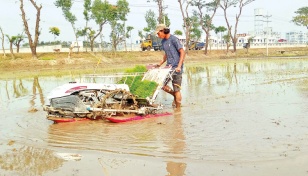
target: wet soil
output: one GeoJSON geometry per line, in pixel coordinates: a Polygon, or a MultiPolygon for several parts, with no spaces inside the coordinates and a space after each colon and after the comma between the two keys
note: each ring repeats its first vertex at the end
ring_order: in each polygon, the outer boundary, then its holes
{"type": "Polygon", "coordinates": [[[96,176],[107,175],[147,175],[151,176],[164,175],[281,175],[307,175],[308,151],[308,59],[253,59],[255,60],[196,62],[186,64],[183,79],[182,91],[183,99],[181,110],[172,109],[172,97],[160,91],[157,101],[165,105],[163,112],[171,112],[172,115],[119,124],[101,120],[95,121],[85,121],[70,123],[54,124],[48,120],[42,106],[48,103],[47,95],[53,88],[73,80],[79,80],[83,72],[77,70],[61,76],[39,76],[44,74],[8,77],[0,80],[1,135],[0,142],[0,174],[5,175],[91,175],[96,176]]]}

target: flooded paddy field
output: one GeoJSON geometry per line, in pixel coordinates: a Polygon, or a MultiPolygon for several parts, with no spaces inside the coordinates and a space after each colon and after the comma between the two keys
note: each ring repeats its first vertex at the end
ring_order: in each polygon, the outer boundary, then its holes
{"type": "Polygon", "coordinates": [[[178,176],[185,175],[189,176],[210,175],[308,175],[308,59],[283,59],[278,61],[262,60],[229,63],[197,64],[186,65],[183,77],[182,91],[183,99],[181,111],[175,111],[172,107],[172,97],[161,91],[156,101],[165,105],[164,111],[173,115],[117,124],[102,120],[55,124],[46,119],[46,114],[41,106],[48,104],[47,94],[54,88],[70,81],[78,81],[82,75],[69,75],[54,77],[40,77],[5,79],[0,80],[0,107],[1,111],[0,122],[0,175],[39,175],[56,176],[69,175],[82,176],[86,175],[99,176],[121,175],[132,176],[140,175],[153,176],[178,176]]]}

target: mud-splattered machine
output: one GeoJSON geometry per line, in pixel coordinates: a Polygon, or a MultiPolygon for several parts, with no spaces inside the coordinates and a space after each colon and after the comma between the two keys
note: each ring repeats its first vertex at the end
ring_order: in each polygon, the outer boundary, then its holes
{"type": "Polygon", "coordinates": [[[88,118],[89,119],[108,118],[114,116],[139,115],[155,114],[164,107],[160,104],[154,102],[160,90],[172,77],[173,71],[170,67],[160,68],[151,67],[144,73],[119,74],[115,75],[86,75],[86,77],[96,78],[99,77],[131,77],[142,76],[142,81],[146,80],[155,82],[157,86],[154,92],[151,96],[145,98],[141,98],[131,93],[129,86],[125,83],[121,84],[89,83],[76,83],[76,82],[65,84],[54,89],[50,93],[48,97],[49,105],[45,105],[43,110],[47,112],[47,118],[56,122],[60,120],[64,121],[67,120],[88,118]]]}

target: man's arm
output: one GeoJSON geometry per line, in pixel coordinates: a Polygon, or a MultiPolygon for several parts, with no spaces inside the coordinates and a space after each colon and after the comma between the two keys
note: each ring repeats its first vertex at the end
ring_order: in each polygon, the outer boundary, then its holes
{"type": "Polygon", "coordinates": [[[159,68],[167,59],[167,56],[168,55],[164,54],[163,58],[159,64],[158,65],[159,68]]]}
{"type": "Polygon", "coordinates": [[[175,70],[176,72],[180,72],[181,70],[182,65],[184,61],[185,52],[183,48],[180,48],[179,50],[180,54],[180,58],[177,68],[175,70]]]}

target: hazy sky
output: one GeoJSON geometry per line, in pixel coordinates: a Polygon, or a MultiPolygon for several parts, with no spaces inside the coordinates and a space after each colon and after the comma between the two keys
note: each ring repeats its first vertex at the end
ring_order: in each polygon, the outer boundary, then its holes
{"type": "MultiPolygon", "coordinates": [[[[301,7],[308,6],[308,0],[256,0],[243,8],[238,29],[238,33],[246,33],[254,30],[254,9],[258,8],[262,8],[266,14],[271,15],[268,25],[276,32],[281,32],[283,38],[285,32],[294,31],[306,31],[308,32],[306,28],[297,26],[290,22],[295,13],[296,10],[301,7]]],[[[43,6],[41,13],[41,25],[42,33],[40,37],[40,41],[53,41],[53,35],[49,33],[49,27],[55,26],[61,29],[61,33],[57,40],[66,41],[73,41],[74,37],[71,26],[64,18],[61,10],[56,8],[54,5],[54,0],[37,0],[37,2],[43,6]]],[[[20,34],[23,28],[20,9],[20,0],[0,0],[0,25],[2,28],[4,33],[10,35],[10,36],[20,34]]],[[[153,2],[148,3],[147,0],[128,0],[130,7],[130,13],[126,24],[134,27],[132,33],[133,42],[138,38],[138,30],[142,30],[146,25],[144,17],[146,11],[151,9],[157,13],[158,9],[156,4],[153,2]]],[[[171,20],[171,33],[175,30],[182,30],[183,19],[180,12],[178,0],[165,0],[166,10],[171,20]]],[[[85,22],[82,15],[83,9],[83,0],[74,0],[73,12],[77,16],[78,20],[76,24],[76,28],[82,28],[85,22]]],[[[29,0],[24,0],[27,17],[30,21],[30,27],[32,33],[34,33],[34,26],[36,10],[33,7],[29,0]]],[[[214,26],[226,26],[223,16],[223,13],[220,9],[214,19],[214,26]]],[[[104,28],[104,38],[107,42],[109,40],[110,28],[108,24],[104,28]]],[[[231,10],[229,16],[232,24],[235,20],[235,15],[237,11],[231,10]]],[[[116,0],[109,0],[110,3],[116,3],[116,0]]],[[[97,25],[93,25],[93,29],[98,29],[97,25]]]]}

